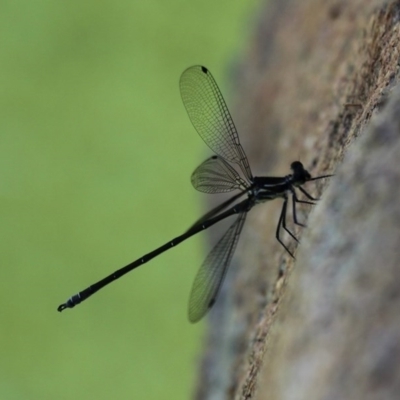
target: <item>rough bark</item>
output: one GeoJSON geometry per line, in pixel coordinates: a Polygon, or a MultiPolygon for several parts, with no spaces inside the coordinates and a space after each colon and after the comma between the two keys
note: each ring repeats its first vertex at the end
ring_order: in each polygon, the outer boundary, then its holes
{"type": "Polygon", "coordinates": [[[400,276],[400,166],[400,89],[396,87],[399,80],[400,50],[400,1],[356,0],[351,1],[315,0],[268,1],[262,13],[247,61],[241,65],[237,77],[239,107],[232,113],[239,129],[242,141],[256,175],[285,175],[293,159],[300,159],[313,175],[336,173],[330,182],[309,183],[308,190],[322,199],[308,217],[308,208],[302,214],[309,228],[297,232],[302,245],[291,242],[290,247],[296,254],[296,261],[292,260],[274,239],[280,202],[255,207],[249,214],[232,267],[215,310],[210,317],[196,393],[196,399],[398,399],[400,391],[400,276]]]}

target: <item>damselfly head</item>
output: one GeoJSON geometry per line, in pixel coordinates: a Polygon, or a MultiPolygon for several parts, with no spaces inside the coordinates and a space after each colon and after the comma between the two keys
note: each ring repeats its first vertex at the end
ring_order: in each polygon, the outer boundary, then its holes
{"type": "Polygon", "coordinates": [[[293,179],[293,183],[296,185],[301,185],[311,179],[311,176],[309,172],[304,168],[303,164],[299,161],[295,161],[291,163],[291,167],[290,167],[293,172],[292,175],[293,179]]]}

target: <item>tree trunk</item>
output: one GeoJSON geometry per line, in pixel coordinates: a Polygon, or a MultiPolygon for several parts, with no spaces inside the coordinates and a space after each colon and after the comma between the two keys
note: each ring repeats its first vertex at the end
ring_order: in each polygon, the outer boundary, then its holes
{"type": "Polygon", "coordinates": [[[342,399],[398,399],[400,395],[400,214],[400,89],[396,88],[399,78],[400,50],[400,1],[342,0],[269,1],[260,16],[258,26],[246,61],[240,67],[236,78],[238,107],[232,112],[255,175],[286,175],[291,161],[300,159],[313,176],[336,173],[329,181],[308,183],[307,190],[321,199],[308,217],[309,209],[305,208],[302,217],[307,220],[307,229],[297,231],[301,244],[285,239],[297,258],[293,261],[276,241],[274,234],[281,204],[278,200],[255,207],[248,216],[237,251],[221,295],[209,318],[195,399],[283,399],[287,400],[342,399]]]}

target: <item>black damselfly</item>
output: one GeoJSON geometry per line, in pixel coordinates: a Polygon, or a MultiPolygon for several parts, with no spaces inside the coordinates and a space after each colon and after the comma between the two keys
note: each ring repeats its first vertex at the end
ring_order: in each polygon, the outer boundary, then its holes
{"type": "Polygon", "coordinates": [[[222,95],[209,70],[203,66],[193,66],[184,71],[180,79],[180,90],[183,102],[192,123],[200,136],[215,154],[203,162],[192,174],[191,181],[195,189],[207,193],[220,193],[238,190],[237,194],[213,209],[193,224],[186,232],[73,296],[58,307],[58,311],[73,307],[85,300],[99,290],[129,272],[189,238],[228,217],[237,215],[235,220],[205,259],[195,278],[189,299],[189,320],[194,323],[200,320],[214,304],[222,284],[239,238],[247,213],[254,205],[277,198],[283,198],[283,204],[276,231],[276,239],[293,258],[292,253],[280,238],[281,227],[298,243],[297,237],[286,227],[286,215],[289,196],[292,200],[292,211],[294,223],[303,226],[297,219],[296,204],[301,203],[314,205],[316,200],[301,186],[307,182],[332,176],[325,175],[312,178],[310,174],[298,160],[290,165],[292,173],[282,177],[253,177],[245,152],[240,143],[237,131],[222,95]],[[296,189],[300,190],[310,201],[297,199],[296,189]],[[236,164],[242,173],[239,173],[231,164],[236,164]]]}

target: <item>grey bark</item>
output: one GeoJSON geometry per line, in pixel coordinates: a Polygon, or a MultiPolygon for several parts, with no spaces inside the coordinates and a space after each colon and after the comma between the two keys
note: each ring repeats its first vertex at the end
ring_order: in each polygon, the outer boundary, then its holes
{"type": "Polygon", "coordinates": [[[313,175],[335,172],[330,183],[309,184],[308,190],[322,198],[308,218],[309,208],[302,211],[309,228],[297,232],[302,244],[290,243],[298,258],[294,262],[275,241],[274,234],[281,204],[277,201],[255,207],[249,214],[232,267],[216,306],[209,318],[195,399],[398,399],[400,391],[400,315],[397,311],[400,299],[399,261],[400,243],[400,93],[398,88],[400,57],[400,1],[356,0],[350,1],[287,0],[270,2],[258,16],[259,22],[246,59],[239,67],[235,76],[238,106],[232,113],[255,175],[285,175],[292,160],[300,159],[313,175]]]}

